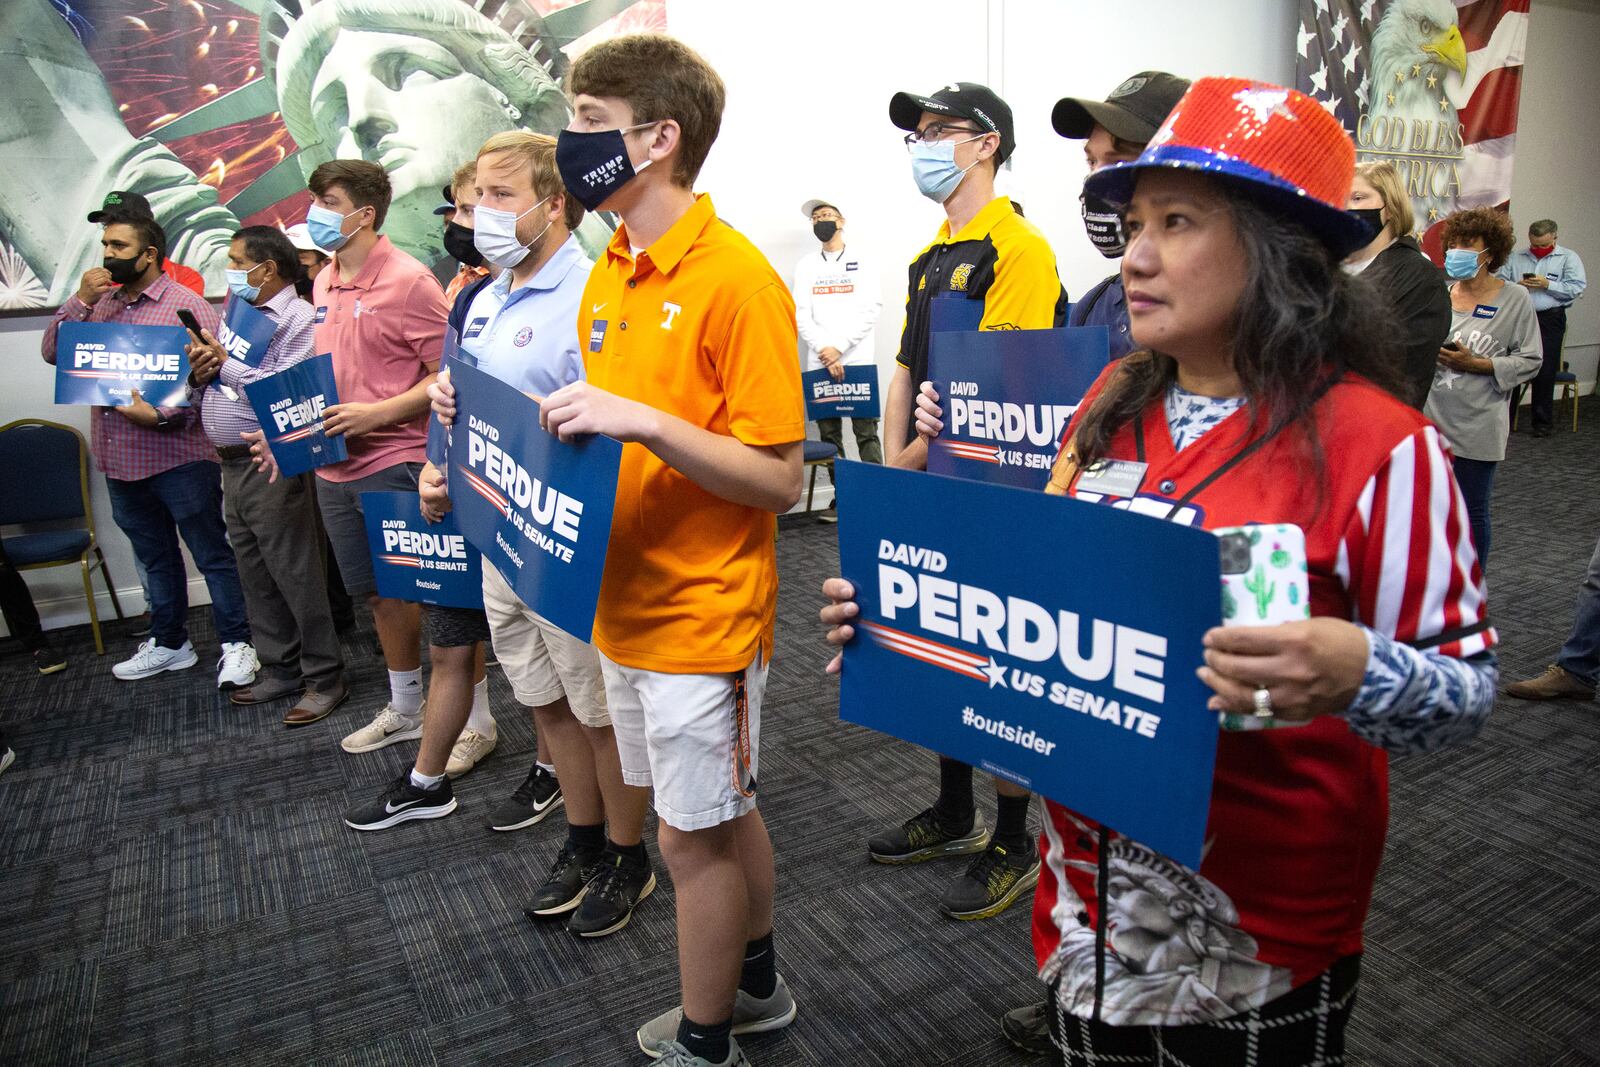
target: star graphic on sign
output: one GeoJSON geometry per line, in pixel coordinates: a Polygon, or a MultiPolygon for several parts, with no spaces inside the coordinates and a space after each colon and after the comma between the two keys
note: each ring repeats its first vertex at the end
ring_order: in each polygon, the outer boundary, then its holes
{"type": "Polygon", "coordinates": [[[1443,112],[1448,108],[1448,102],[1447,98],[1441,97],[1438,102],[1440,111],[1443,112]]]}
{"type": "Polygon", "coordinates": [[[1403,71],[1396,71],[1395,76],[1395,80],[1396,84],[1400,84],[1404,82],[1406,76],[1403,71]]]}
{"type": "Polygon", "coordinates": [[[1332,32],[1333,36],[1336,41],[1341,40],[1344,33],[1348,25],[1348,18],[1342,10],[1332,27],[1332,32]]]}
{"type": "Polygon", "coordinates": [[[998,664],[991,655],[988,666],[979,668],[981,672],[988,677],[991,689],[1005,684],[1006,668],[998,664]]]}
{"type": "Polygon", "coordinates": [[[1387,102],[1391,107],[1395,105],[1396,98],[1393,92],[1386,93],[1387,102]]]}
{"type": "Polygon", "coordinates": [[[1436,87],[1438,82],[1437,76],[1431,73],[1427,77],[1426,82],[1427,88],[1431,89],[1436,87]]]}
{"type": "Polygon", "coordinates": [[[1331,97],[1318,100],[1319,104],[1331,115],[1337,117],[1337,103],[1334,98],[1331,97]]]}
{"type": "Polygon", "coordinates": [[[1316,7],[1321,13],[1325,15],[1329,13],[1329,9],[1327,5],[1327,0],[1315,0],[1316,7]]]}
{"type": "Polygon", "coordinates": [[[1428,210],[1428,218],[1430,222],[1437,221],[1439,214],[1437,208],[1431,206],[1428,210]]]}
{"type": "MultiPolygon", "coordinates": [[[[1319,61],[1319,66],[1317,70],[1309,76],[1309,80],[1317,92],[1325,92],[1327,87],[1326,83],[1328,71],[1325,65],[1319,61]]],[[[1264,119],[1264,117],[1258,113],[1258,119],[1264,119]]]]}
{"type": "Polygon", "coordinates": [[[1297,32],[1297,52],[1302,57],[1308,57],[1307,47],[1310,42],[1315,39],[1315,33],[1307,30],[1302,22],[1297,32]]]}
{"type": "Polygon", "coordinates": [[[1361,9],[1361,17],[1364,22],[1370,23],[1373,19],[1373,10],[1376,0],[1364,0],[1361,9]]]}
{"type": "Polygon", "coordinates": [[[1421,66],[1417,64],[1414,64],[1411,69],[1411,76],[1417,76],[1421,74],[1421,66]]]}
{"type": "MultiPolygon", "coordinates": [[[[1233,94],[1233,99],[1243,107],[1252,111],[1257,122],[1265,123],[1274,115],[1280,115],[1292,121],[1297,117],[1284,105],[1288,97],[1288,90],[1258,89],[1245,89],[1233,94]]],[[[1313,82],[1318,80],[1319,75],[1325,79],[1325,69],[1311,76],[1313,82]]]]}
{"type": "Polygon", "coordinates": [[[1366,85],[1362,84],[1357,86],[1355,90],[1355,94],[1362,108],[1366,107],[1368,102],[1366,85]]]}
{"type": "Polygon", "coordinates": [[[1346,52],[1342,62],[1347,80],[1354,76],[1357,63],[1356,50],[1353,48],[1346,52]]]}

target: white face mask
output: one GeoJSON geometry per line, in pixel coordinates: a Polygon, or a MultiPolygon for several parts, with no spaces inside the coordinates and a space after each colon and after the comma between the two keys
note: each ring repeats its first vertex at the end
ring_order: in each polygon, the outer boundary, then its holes
{"type": "Polygon", "coordinates": [[[547,196],[517,215],[480,204],[475,210],[473,244],[488,263],[501,268],[513,268],[520,264],[553,224],[548,222],[546,228],[525,245],[518,241],[516,231],[518,221],[551,199],[547,196]]]}

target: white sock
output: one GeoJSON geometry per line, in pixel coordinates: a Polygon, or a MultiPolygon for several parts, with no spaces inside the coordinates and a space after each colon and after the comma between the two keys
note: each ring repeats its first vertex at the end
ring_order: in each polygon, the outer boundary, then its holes
{"type": "Polygon", "coordinates": [[[422,775],[413,767],[410,773],[410,781],[413,786],[420,789],[430,790],[438,785],[444,779],[445,775],[431,776],[422,775]]]}
{"type": "Polygon", "coordinates": [[[413,717],[420,711],[423,699],[422,672],[420,668],[410,671],[388,671],[391,693],[390,704],[397,713],[413,717]]]}
{"type": "Polygon", "coordinates": [[[464,729],[472,730],[485,736],[491,735],[495,728],[495,722],[491,714],[488,695],[488,676],[474,685],[471,709],[464,729]]]}
{"type": "Polygon", "coordinates": [[[556,770],[553,764],[547,764],[536,760],[536,765],[552,777],[556,777],[556,770]]]}

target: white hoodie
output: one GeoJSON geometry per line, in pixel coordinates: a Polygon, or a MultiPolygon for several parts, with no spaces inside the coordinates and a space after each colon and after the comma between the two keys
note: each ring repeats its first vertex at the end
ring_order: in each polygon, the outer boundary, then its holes
{"type": "Polygon", "coordinates": [[[838,253],[825,252],[820,249],[804,257],[796,266],[793,291],[796,307],[798,332],[806,347],[805,371],[821,369],[818,351],[829,346],[838,349],[845,365],[870,364],[875,361],[874,327],[881,309],[879,280],[871,261],[847,246],[838,253]]]}

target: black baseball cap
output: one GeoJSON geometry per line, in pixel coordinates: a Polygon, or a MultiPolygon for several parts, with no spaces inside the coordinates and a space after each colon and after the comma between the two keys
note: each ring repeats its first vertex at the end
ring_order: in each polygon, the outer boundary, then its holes
{"type": "Polygon", "coordinates": [[[1126,79],[1103,102],[1074,98],[1064,98],[1058,101],[1052,110],[1052,124],[1057,134],[1070,139],[1088,139],[1096,123],[1121,140],[1142,144],[1148,143],[1191,85],[1188,80],[1162,71],[1145,71],[1126,79]]]}
{"type": "Polygon", "coordinates": [[[100,223],[122,217],[141,217],[155,219],[149,201],[144,196],[132,192],[117,190],[107,194],[100,209],[90,212],[86,220],[91,223],[100,223]]]}
{"type": "Polygon", "coordinates": [[[441,194],[445,202],[436,207],[433,211],[434,216],[443,216],[455,212],[455,197],[453,187],[446,184],[441,190],[441,194]]]}
{"type": "Polygon", "coordinates": [[[970,120],[986,131],[999,133],[1001,143],[996,158],[997,163],[1003,163],[1015,149],[1014,125],[1011,108],[989,88],[977,83],[951,82],[926,96],[907,92],[898,92],[890,99],[889,112],[891,121],[896,127],[913,132],[918,129],[918,120],[923,112],[960,117],[970,120]]]}

